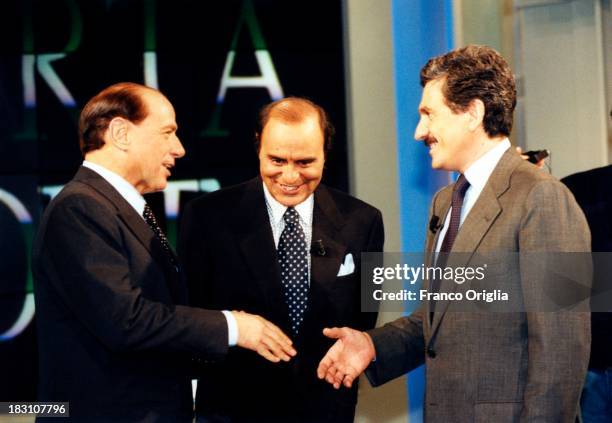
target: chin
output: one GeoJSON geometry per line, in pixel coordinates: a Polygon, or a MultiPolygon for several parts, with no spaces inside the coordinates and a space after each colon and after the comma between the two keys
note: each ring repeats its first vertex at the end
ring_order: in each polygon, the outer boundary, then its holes
{"type": "Polygon", "coordinates": [[[161,182],[153,187],[150,192],[156,192],[163,191],[167,186],[167,181],[163,181],[165,182],[161,182]]]}
{"type": "Polygon", "coordinates": [[[278,202],[287,207],[292,207],[297,205],[304,201],[307,196],[306,196],[301,193],[297,194],[293,196],[291,195],[287,195],[281,192],[282,193],[277,193],[274,197],[278,202]]]}
{"type": "Polygon", "coordinates": [[[286,207],[292,207],[296,206],[302,202],[303,202],[304,198],[302,196],[298,197],[294,197],[282,196],[277,200],[286,207]]]}
{"type": "Polygon", "coordinates": [[[442,170],[446,169],[446,167],[444,161],[439,158],[432,158],[431,168],[438,170],[442,170]]]}

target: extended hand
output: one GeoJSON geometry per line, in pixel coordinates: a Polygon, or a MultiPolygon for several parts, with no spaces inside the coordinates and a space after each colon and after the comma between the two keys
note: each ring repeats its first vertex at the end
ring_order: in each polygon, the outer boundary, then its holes
{"type": "Polygon", "coordinates": [[[292,341],[275,325],[260,316],[247,313],[240,311],[233,311],[232,313],[236,320],[238,328],[238,338],[237,345],[241,347],[255,351],[268,360],[273,362],[288,361],[298,352],[292,347],[292,341]]]}
{"type": "Polygon", "coordinates": [[[320,362],[317,371],[318,379],[324,379],[338,389],[343,382],[345,387],[350,388],[353,382],[367,367],[375,357],[375,348],[372,340],[367,333],[344,327],[342,328],[325,328],[322,333],[329,338],[337,339],[336,343],[332,346],[320,362]]]}

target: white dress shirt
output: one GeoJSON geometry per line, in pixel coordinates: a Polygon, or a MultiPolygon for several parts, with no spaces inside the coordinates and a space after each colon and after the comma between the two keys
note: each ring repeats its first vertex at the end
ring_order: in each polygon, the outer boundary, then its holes
{"type": "MultiPolygon", "coordinates": [[[[470,185],[465,194],[461,212],[460,225],[461,226],[479,197],[493,171],[506,150],[511,147],[510,141],[506,138],[500,142],[500,143],[477,160],[465,171],[464,175],[470,185]]],[[[449,226],[452,207],[450,207],[444,221],[444,225],[437,240],[435,252],[439,252],[444,238],[449,226]]]]}
{"type": "MultiPolygon", "coordinates": [[[[98,174],[110,184],[135,210],[144,220],[143,212],[144,213],[146,202],[142,195],[138,192],[134,186],[118,174],[98,164],[84,160],[82,165],[98,174]]],[[[228,342],[229,346],[236,346],[238,338],[238,329],[237,322],[231,312],[224,310],[222,312],[226,318],[228,326],[228,342]]]]}
{"type": "MultiPolygon", "coordinates": [[[[283,218],[284,214],[288,208],[280,203],[273,197],[264,182],[263,187],[266,204],[270,223],[276,248],[278,248],[280,237],[285,227],[285,222],[283,218]]],[[[313,213],[314,205],[314,194],[311,193],[303,202],[293,207],[299,215],[299,222],[305,236],[307,252],[311,251],[313,213]]],[[[310,284],[311,264],[311,255],[307,253],[308,267],[308,280],[310,284]]]]}

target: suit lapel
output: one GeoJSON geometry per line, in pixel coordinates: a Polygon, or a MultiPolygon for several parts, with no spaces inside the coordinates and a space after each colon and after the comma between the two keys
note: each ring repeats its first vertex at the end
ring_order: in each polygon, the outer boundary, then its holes
{"type": "Polygon", "coordinates": [[[174,262],[177,263],[176,267],[172,264],[168,256],[168,252],[163,249],[162,245],[146,222],[135,212],[130,205],[130,209],[120,210],[118,214],[120,218],[151,254],[156,263],[163,269],[167,285],[174,300],[182,304],[186,302],[187,296],[186,284],[182,280],[182,276],[179,265],[179,261],[174,252],[170,249],[169,253],[174,257],[174,262]]]}
{"type": "MultiPolygon", "coordinates": [[[[490,229],[494,222],[502,211],[499,198],[510,186],[510,177],[515,168],[520,164],[522,160],[513,149],[509,148],[501,158],[488,180],[483,190],[461,226],[454,243],[451,252],[456,253],[469,253],[462,257],[461,263],[449,260],[447,265],[452,266],[466,265],[490,229]]],[[[440,310],[434,314],[432,325],[432,333],[435,334],[450,304],[448,301],[441,301],[436,304],[436,310],[440,310]]],[[[442,282],[441,291],[452,292],[458,287],[453,281],[442,282]]],[[[447,201],[450,207],[450,194],[447,201]]]]}
{"type": "Polygon", "coordinates": [[[237,226],[237,238],[242,254],[262,293],[272,321],[277,322],[285,331],[289,326],[288,309],[283,298],[277,254],[263,190],[262,180],[258,177],[251,180],[245,188],[244,194],[236,211],[235,219],[237,226]]]}
{"type": "Polygon", "coordinates": [[[520,164],[522,160],[515,151],[509,148],[504,154],[493,171],[479,197],[462,225],[452,248],[452,252],[466,252],[471,253],[475,252],[478,247],[496,219],[503,210],[499,201],[499,197],[505,193],[510,187],[510,177],[515,168],[520,164]]]}
{"type": "MultiPolygon", "coordinates": [[[[344,219],[338,210],[334,201],[326,186],[320,185],[315,192],[314,197],[312,244],[315,248],[311,248],[311,273],[308,305],[303,326],[311,325],[319,314],[318,310],[322,307],[321,300],[326,299],[331,286],[336,283],[338,272],[347,252],[347,245],[341,241],[339,232],[344,223],[344,219]],[[315,246],[318,244],[323,246],[324,254],[315,246]]],[[[354,257],[355,266],[359,265],[359,257],[354,257]]],[[[304,333],[310,333],[304,328],[299,332],[304,333]]]]}
{"type": "MultiPolygon", "coordinates": [[[[442,190],[434,200],[434,204],[432,210],[432,216],[438,217],[438,221],[439,229],[434,231],[430,227],[427,233],[426,243],[426,247],[425,251],[433,253],[438,242],[441,233],[441,229],[443,225],[451,205],[451,200],[452,190],[449,186],[449,188],[442,190]]],[[[431,260],[431,257],[427,258],[431,260]]]]}
{"type": "MultiPolygon", "coordinates": [[[[437,216],[441,220],[438,224],[441,226],[435,232],[431,230],[427,233],[425,263],[426,266],[433,266],[435,263],[435,252],[438,241],[442,231],[441,229],[443,226],[451,205],[452,188],[450,187],[445,188],[434,198],[434,202],[432,210],[433,216],[437,216]]],[[[430,302],[428,301],[425,308],[426,312],[426,329],[431,329],[433,323],[430,317],[430,302]]],[[[428,290],[432,287],[429,284],[428,290]]]]}
{"type": "Polygon", "coordinates": [[[315,250],[311,257],[311,269],[312,275],[311,282],[322,285],[334,283],[337,275],[346,253],[347,247],[339,238],[339,230],[343,224],[343,220],[328,190],[324,186],[320,186],[315,193],[315,201],[313,215],[313,223],[312,244],[318,243],[319,239],[324,247],[325,255],[319,253],[315,250]]]}
{"type": "Polygon", "coordinates": [[[498,199],[498,195],[491,184],[487,184],[462,225],[453,245],[452,252],[466,252],[473,253],[485,236],[496,218],[501,213],[502,209],[498,199]]]}
{"type": "MultiPolygon", "coordinates": [[[[488,183],[481,193],[477,201],[461,226],[454,243],[449,257],[446,266],[453,267],[467,265],[473,254],[493,223],[495,219],[501,212],[501,207],[495,194],[488,183]],[[467,253],[469,254],[454,255],[454,253],[467,253]]],[[[434,313],[432,325],[434,334],[450,303],[449,301],[442,300],[437,302],[436,309],[438,312],[434,313]]],[[[453,281],[442,280],[440,287],[440,292],[454,292],[457,288],[457,284],[453,281]]]]}
{"type": "Polygon", "coordinates": [[[74,180],[80,182],[89,186],[109,200],[116,208],[118,217],[124,222],[127,227],[164,271],[170,291],[175,299],[183,294],[179,290],[177,285],[180,280],[179,272],[170,263],[166,253],[160,243],[151,229],[141,216],[134,209],[119,193],[116,189],[97,173],[85,167],[81,167],[75,176],[74,180]]]}

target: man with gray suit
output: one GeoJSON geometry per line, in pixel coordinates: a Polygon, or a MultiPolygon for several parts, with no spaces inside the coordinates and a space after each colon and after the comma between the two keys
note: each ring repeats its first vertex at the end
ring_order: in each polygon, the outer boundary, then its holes
{"type": "MultiPolygon", "coordinates": [[[[456,304],[427,302],[412,314],[367,332],[344,328],[324,329],[325,335],[338,340],[319,364],[318,375],[337,387],[350,385],[364,369],[373,386],[382,384],[421,365],[426,364],[425,419],[429,422],[513,422],[518,421],[573,422],[578,414],[578,402],[588,362],[590,341],[588,313],[563,311],[545,312],[533,309],[509,313],[470,313],[452,312],[456,304]]],[[[432,224],[427,232],[426,251],[438,253],[463,252],[474,253],[589,252],[590,233],[584,217],[570,192],[557,180],[521,159],[508,140],[516,101],[515,81],[507,62],[492,48],[471,45],[432,59],[421,69],[421,84],[424,88],[419,110],[420,120],[414,135],[429,147],[433,168],[460,172],[457,182],[444,188],[434,196],[430,214],[432,224]]],[[[531,274],[521,267],[514,282],[522,294],[520,301],[526,304],[532,301],[530,293],[537,289],[531,274]]],[[[433,283],[430,289],[444,291],[444,281],[438,289],[433,283]]]]}

